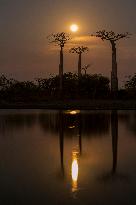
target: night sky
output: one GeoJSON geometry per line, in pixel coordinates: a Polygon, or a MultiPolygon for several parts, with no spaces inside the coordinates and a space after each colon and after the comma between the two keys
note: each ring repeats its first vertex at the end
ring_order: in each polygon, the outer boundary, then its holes
{"type": "Polygon", "coordinates": [[[128,39],[122,39],[118,44],[118,73],[121,85],[126,75],[134,74],[136,71],[136,14],[135,10],[136,8],[136,0],[82,0],[71,0],[67,1],[63,0],[0,0],[0,74],[2,73],[8,76],[21,80],[28,80],[40,77],[46,77],[50,74],[58,74],[58,60],[59,62],[57,46],[49,45],[46,37],[53,32],[70,32],[69,27],[72,23],[77,23],[79,26],[79,30],[76,34],[72,34],[73,39],[71,41],[65,48],[65,59],[64,72],[76,72],[77,62],[77,56],[74,54],[69,54],[68,49],[74,45],[84,45],[89,47],[91,51],[87,54],[84,54],[83,59],[83,65],[88,64],[92,66],[88,69],[88,73],[101,73],[106,76],[110,77],[111,67],[111,52],[110,43],[89,37],[89,35],[98,30],[104,29],[122,33],[127,31],[133,35],[128,39]]]}

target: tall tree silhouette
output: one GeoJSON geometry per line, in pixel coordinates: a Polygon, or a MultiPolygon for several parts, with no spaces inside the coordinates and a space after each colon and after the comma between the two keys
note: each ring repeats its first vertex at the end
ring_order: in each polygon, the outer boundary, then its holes
{"type": "Polygon", "coordinates": [[[50,43],[53,43],[60,47],[60,57],[59,70],[60,86],[60,95],[62,95],[63,81],[63,49],[68,40],[70,40],[70,36],[64,32],[62,32],[58,33],[52,34],[47,37],[50,43]]]}
{"type": "Polygon", "coordinates": [[[104,41],[105,40],[110,41],[112,49],[112,63],[111,80],[111,90],[113,97],[115,97],[116,99],[118,89],[118,85],[117,68],[116,51],[116,41],[120,40],[120,39],[128,37],[130,34],[128,32],[119,34],[112,31],[107,31],[103,30],[101,31],[97,31],[95,35],[91,35],[91,36],[95,36],[100,38],[104,41]]]}
{"type": "Polygon", "coordinates": [[[69,50],[70,53],[74,53],[78,54],[78,77],[80,80],[81,76],[81,61],[82,53],[88,52],[89,51],[88,47],[80,46],[78,47],[74,47],[69,50]]]}

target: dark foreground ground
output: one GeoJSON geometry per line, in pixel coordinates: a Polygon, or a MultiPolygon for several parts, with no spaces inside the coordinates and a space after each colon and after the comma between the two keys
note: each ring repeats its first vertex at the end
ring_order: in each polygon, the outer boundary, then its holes
{"type": "Polygon", "coordinates": [[[113,100],[108,101],[98,100],[100,101],[92,100],[68,100],[64,101],[48,101],[37,103],[34,102],[30,103],[25,103],[21,102],[15,103],[8,103],[4,102],[0,103],[0,109],[81,109],[86,110],[90,109],[95,110],[93,109],[100,110],[109,110],[114,109],[121,110],[125,110],[127,109],[132,110],[136,109],[136,101],[125,101],[117,100],[111,101],[113,100]]]}

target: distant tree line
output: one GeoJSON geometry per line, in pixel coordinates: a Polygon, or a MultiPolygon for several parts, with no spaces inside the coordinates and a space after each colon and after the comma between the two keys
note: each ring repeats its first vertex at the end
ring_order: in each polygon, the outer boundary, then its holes
{"type": "MultiPolygon", "coordinates": [[[[14,79],[8,79],[5,75],[1,75],[0,78],[0,101],[3,102],[37,102],[54,100],[58,100],[59,98],[59,90],[60,86],[59,75],[48,77],[50,78],[38,78],[33,81],[18,81],[14,79]]],[[[108,78],[99,74],[93,74],[95,75],[87,74],[82,74],[80,80],[80,85],[79,82],[78,74],[75,74],[70,72],[68,73],[64,73],[63,76],[63,99],[108,99],[106,100],[111,99],[110,82],[108,78]]],[[[124,85],[124,89],[120,89],[118,92],[118,99],[136,99],[136,74],[132,75],[134,76],[129,76],[128,80],[126,81],[124,85]]]]}

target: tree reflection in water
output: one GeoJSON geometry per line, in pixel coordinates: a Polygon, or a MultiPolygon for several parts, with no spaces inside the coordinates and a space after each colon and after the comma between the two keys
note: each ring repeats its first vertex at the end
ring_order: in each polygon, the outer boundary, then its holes
{"type": "MultiPolygon", "coordinates": [[[[88,134],[97,133],[101,133],[99,136],[103,133],[108,132],[109,128],[109,114],[101,113],[97,113],[96,115],[93,113],[89,113],[87,117],[82,112],[74,110],[71,110],[67,111],[59,111],[59,115],[56,115],[59,117],[54,122],[58,123],[59,133],[59,140],[60,158],[60,162],[61,172],[60,176],[64,179],[66,174],[65,172],[64,153],[64,138],[66,137],[70,137],[70,132],[72,137],[71,139],[75,140],[76,143],[73,143],[72,147],[72,158],[71,165],[72,191],[74,197],[75,195],[78,190],[78,186],[79,166],[79,161],[80,157],[82,157],[83,150],[82,145],[82,135],[86,133],[84,132],[83,134],[83,123],[84,125],[84,131],[86,130],[85,127],[87,127],[87,132],[88,134]],[[101,121],[101,127],[100,125],[98,130],[98,125],[101,121]]],[[[56,130],[55,126],[52,127],[56,130]]]]}
{"type": "Polygon", "coordinates": [[[111,172],[113,176],[116,172],[117,166],[117,157],[118,147],[117,149],[118,145],[118,114],[116,110],[113,110],[111,114],[111,127],[112,143],[112,149],[113,161],[112,172],[111,172]]]}
{"type": "MultiPolygon", "coordinates": [[[[79,118],[80,115],[79,114],[80,112],[73,110],[74,111],[64,112],[61,110],[59,112],[59,121],[58,119],[59,125],[59,139],[60,155],[61,172],[61,174],[60,174],[63,179],[65,176],[64,159],[64,116],[66,119],[66,114],[67,116],[70,115],[70,116],[77,115],[79,117],[77,118],[75,118],[77,119],[73,121],[69,124],[68,125],[71,130],[71,128],[75,128],[77,129],[78,127],[79,133],[78,132],[79,139],[79,149],[80,151],[76,150],[72,151],[72,174],[74,174],[77,167],[76,165],[78,165],[77,162],[77,153],[79,153],[79,151],[81,155],[81,147],[82,147],[81,142],[82,142],[81,137],[81,122],[77,120],[81,118],[79,118]],[[79,122],[79,126],[78,124],[79,122]]],[[[73,181],[73,186],[76,187],[76,180],[73,181]]]]}
{"type": "Polygon", "coordinates": [[[116,110],[112,110],[111,115],[111,128],[112,144],[112,167],[111,171],[101,176],[100,179],[101,180],[105,182],[107,182],[111,180],[128,180],[128,177],[125,175],[121,173],[119,173],[117,172],[117,168],[118,152],[118,111],[116,110]]]}
{"type": "Polygon", "coordinates": [[[64,155],[63,157],[64,153],[64,131],[63,126],[64,128],[63,115],[63,111],[59,111],[59,138],[60,152],[60,156],[61,170],[61,175],[64,179],[64,155]]]}
{"type": "MultiPolygon", "coordinates": [[[[71,175],[72,177],[72,192],[74,192],[78,190],[78,184],[77,184],[79,172],[79,159],[82,155],[82,130],[83,122],[82,115],[79,111],[78,113],[70,112],[72,113],[67,113],[68,121],[69,122],[68,125],[70,128],[74,128],[78,129],[78,146],[74,146],[72,152],[71,175]],[[74,121],[73,118],[73,114],[74,116],[74,121]]],[[[110,172],[101,176],[100,179],[106,182],[107,181],[117,179],[122,180],[124,179],[125,180],[128,178],[124,175],[119,173],[117,173],[117,168],[118,148],[118,113],[116,110],[112,110],[111,115],[111,126],[112,146],[112,168],[110,172]]],[[[66,115],[67,114],[62,112],[64,111],[60,111],[59,114],[59,131],[60,151],[61,171],[63,178],[64,176],[64,161],[63,157],[64,151],[64,126],[66,131],[66,124],[63,123],[66,122],[67,122],[66,115]]],[[[108,127],[108,125],[107,125],[105,126],[104,127],[104,132],[106,126],[108,127]]]]}

